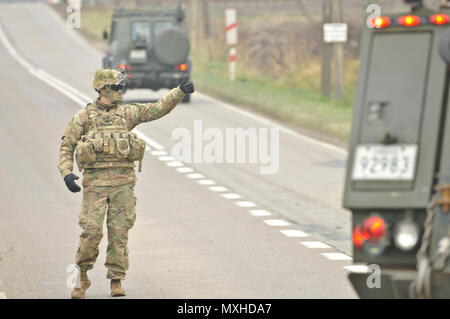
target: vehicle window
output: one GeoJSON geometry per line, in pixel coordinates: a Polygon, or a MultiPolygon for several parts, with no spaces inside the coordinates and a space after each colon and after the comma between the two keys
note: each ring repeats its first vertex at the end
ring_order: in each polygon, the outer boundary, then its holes
{"type": "Polygon", "coordinates": [[[134,42],[143,43],[150,43],[150,23],[148,22],[140,21],[136,21],[132,23],[132,39],[134,42]]]}
{"type": "Polygon", "coordinates": [[[156,35],[165,30],[173,26],[173,22],[171,21],[158,21],[160,22],[155,22],[154,26],[154,30],[155,34],[156,35]]]}

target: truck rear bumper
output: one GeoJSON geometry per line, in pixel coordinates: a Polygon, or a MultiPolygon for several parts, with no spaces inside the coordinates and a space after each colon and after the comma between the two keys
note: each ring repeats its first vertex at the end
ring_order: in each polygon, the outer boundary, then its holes
{"type": "MultiPolygon", "coordinates": [[[[382,269],[378,288],[373,286],[374,280],[372,273],[350,273],[348,277],[354,288],[360,297],[364,299],[376,299],[380,298],[387,299],[405,299],[412,298],[414,295],[412,283],[416,280],[417,273],[416,270],[398,269],[382,269]]],[[[431,298],[441,299],[442,298],[446,299],[450,298],[450,273],[432,273],[430,281],[431,289],[431,298]]]]}
{"type": "Polygon", "coordinates": [[[130,83],[130,88],[149,88],[153,90],[157,90],[161,88],[172,88],[178,86],[184,76],[188,72],[156,72],[152,71],[150,72],[130,72],[128,75],[128,79],[130,83]]]}
{"type": "Polygon", "coordinates": [[[378,283],[380,284],[376,286],[377,280],[374,278],[375,274],[369,273],[350,273],[348,277],[354,288],[360,297],[364,299],[370,299],[385,298],[390,299],[401,298],[403,299],[410,298],[409,292],[411,284],[416,278],[416,270],[402,270],[382,269],[378,283]]]}

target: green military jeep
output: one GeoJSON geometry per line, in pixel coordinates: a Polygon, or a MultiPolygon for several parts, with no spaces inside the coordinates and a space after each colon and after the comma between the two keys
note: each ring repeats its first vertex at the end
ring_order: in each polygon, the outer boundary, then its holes
{"type": "MultiPolygon", "coordinates": [[[[191,61],[189,56],[190,44],[185,19],[184,10],[180,7],[154,6],[149,8],[139,9],[126,9],[122,7],[115,7],[109,35],[105,29],[102,37],[108,41],[109,46],[103,59],[103,68],[125,68],[130,85],[127,89],[142,88],[149,88],[156,91],[162,88],[175,88],[186,74],[190,75],[191,67],[191,61]]],[[[187,94],[182,102],[188,103],[191,95],[187,94]]]]}

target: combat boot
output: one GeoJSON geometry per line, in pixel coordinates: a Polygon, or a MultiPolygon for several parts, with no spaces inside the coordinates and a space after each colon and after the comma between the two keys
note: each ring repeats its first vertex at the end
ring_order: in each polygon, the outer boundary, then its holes
{"type": "Polygon", "coordinates": [[[71,295],[72,299],[77,299],[84,298],[85,296],[86,290],[90,287],[91,283],[87,275],[87,271],[81,271],[80,276],[80,288],[75,287],[73,290],[71,295]]]}
{"type": "Polygon", "coordinates": [[[111,282],[110,287],[111,285],[111,296],[114,297],[124,296],[126,295],[124,290],[121,285],[121,281],[118,279],[112,279],[111,282]]]}

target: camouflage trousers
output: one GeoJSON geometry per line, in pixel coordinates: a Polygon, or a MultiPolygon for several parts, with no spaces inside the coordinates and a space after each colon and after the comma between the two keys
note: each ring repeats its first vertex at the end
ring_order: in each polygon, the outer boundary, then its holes
{"type": "Polygon", "coordinates": [[[108,270],[106,278],[111,279],[125,279],[125,273],[129,268],[127,243],[128,241],[128,232],[135,223],[136,215],[135,211],[136,199],[134,196],[134,187],[135,183],[130,183],[118,186],[91,186],[83,188],[83,200],[82,209],[79,218],[79,224],[82,229],[79,246],[76,256],[76,263],[83,272],[92,269],[99,253],[99,245],[103,235],[103,226],[105,213],[107,217],[106,221],[108,236],[107,256],[105,265],[108,270]]]}

